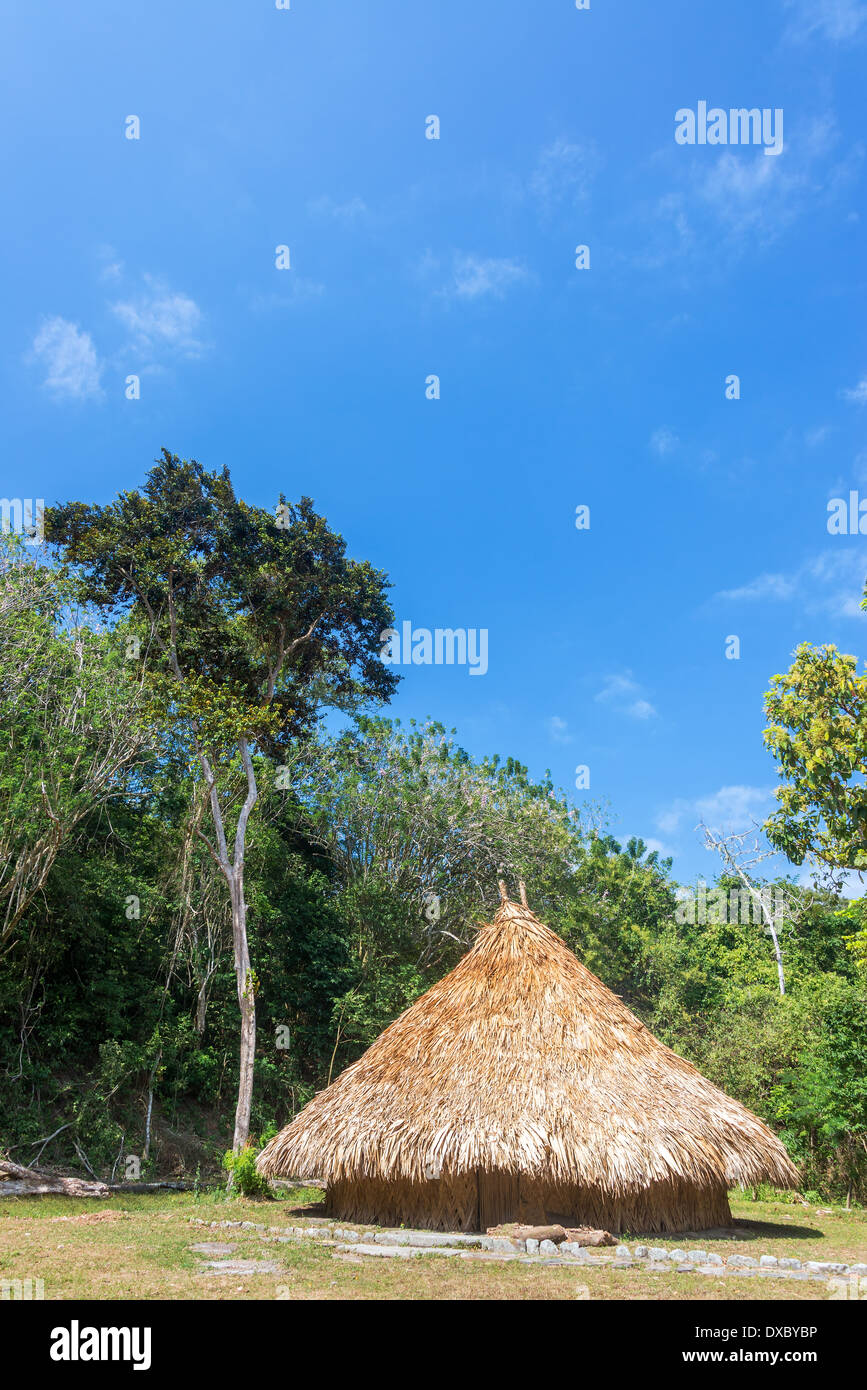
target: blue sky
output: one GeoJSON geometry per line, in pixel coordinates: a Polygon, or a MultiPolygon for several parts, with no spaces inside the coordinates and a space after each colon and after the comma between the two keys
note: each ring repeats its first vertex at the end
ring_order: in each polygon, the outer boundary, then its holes
{"type": "Polygon", "coordinates": [[[2,417],[4,495],[102,501],[141,483],[160,446],[231,471],[240,494],[263,505],[309,493],[355,553],[388,570],[397,617],[421,627],[487,628],[490,666],[483,678],[455,665],[409,667],[392,712],[443,720],[472,752],[512,754],[571,789],[577,764],[590,765],[592,797],[610,799],[614,834],[639,834],[674,855],[679,877],[714,870],[693,829],[700,816],[732,829],[765,812],[777,776],[762,743],[762,693],[803,639],[862,654],[865,539],[827,534],[827,500],[867,486],[864,206],[866,5],[859,0],[592,2],[585,12],[568,0],[442,0],[434,6],[350,0],[223,0],[47,7],[6,0],[0,54],[4,159],[2,417]],[[785,148],[776,158],[753,146],[678,146],[674,112],[698,104],[784,110],[785,148]],[[590,530],[575,529],[577,505],[591,506],[590,530]],[[590,246],[590,270],[575,269],[576,245],[590,246]],[[741,377],[741,399],[725,399],[725,378],[741,377]],[[125,399],[127,375],[140,376],[141,399],[125,399]],[[276,246],[289,245],[291,269],[275,268],[276,246]],[[725,659],[727,636],[740,637],[741,659],[725,659]],[[427,116],[440,117],[440,140],[425,139],[427,116]],[[425,398],[428,375],[440,376],[441,399],[425,398]],[[140,139],[125,138],[128,116],[140,117],[140,139]]]}

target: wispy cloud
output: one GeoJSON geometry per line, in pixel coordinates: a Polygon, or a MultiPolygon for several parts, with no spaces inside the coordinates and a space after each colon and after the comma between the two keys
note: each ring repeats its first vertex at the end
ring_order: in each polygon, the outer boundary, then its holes
{"type": "Polygon", "coordinates": [[[816,33],[834,42],[847,42],[863,34],[867,25],[867,7],[862,0],[783,0],[791,16],[787,37],[796,40],[804,40],[816,33]]]}
{"type": "Polygon", "coordinates": [[[680,268],[707,259],[712,247],[714,256],[734,261],[750,249],[774,243],[799,217],[838,200],[849,190],[864,160],[864,142],[844,143],[832,114],[826,112],[785,124],[785,147],[780,157],[768,158],[761,149],[729,148],[718,152],[664,148],[656,153],[653,163],[667,168],[675,185],[652,202],[640,205],[635,214],[645,229],[645,247],[635,259],[644,268],[655,268],[676,262],[680,268]]]}
{"type": "Polygon", "coordinates": [[[526,268],[518,261],[508,258],[486,257],[471,253],[455,252],[448,261],[427,250],[418,266],[418,276],[434,289],[435,294],[442,299],[468,301],[490,298],[502,299],[512,287],[528,281],[532,278],[526,268]]]}
{"type": "Polygon", "coordinates": [[[657,716],[656,708],[641,694],[641,686],[634,679],[630,670],[622,673],[609,675],[601,688],[594,697],[597,702],[611,704],[618,712],[638,720],[646,720],[657,716]]]}
{"type": "Polygon", "coordinates": [[[700,820],[717,833],[731,834],[750,829],[754,821],[761,821],[770,811],[775,789],[741,785],[729,785],[694,799],[676,798],[656,816],[655,825],[664,834],[673,835],[683,828],[691,831],[700,820]]]}
{"type": "Polygon", "coordinates": [[[652,435],[649,442],[651,450],[661,457],[667,456],[675,452],[680,443],[679,437],[671,429],[663,427],[656,430],[652,435]]]}
{"type": "Polygon", "coordinates": [[[263,292],[259,291],[251,292],[249,296],[249,306],[254,313],[265,313],[293,307],[318,300],[325,292],[325,285],[317,281],[293,273],[290,278],[287,274],[280,277],[280,288],[263,292]]]}
{"type": "Polygon", "coordinates": [[[190,357],[199,356],[204,346],[198,336],[202,320],[201,310],[192,298],[183,293],[171,290],[166,284],[146,274],[144,292],[132,299],[113,303],[112,311],[128,330],[139,347],[156,354],[162,349],[190,357]]]}
{"type": "Polygon", "coordinates": [[[720,601],[753,603],[797,600],[805,612],[823,613],[840,618],[865,618],[860,606],[867,572],[867,560],[861,552],[845,546],[836,551],[825,551],[809,559],[792,572],[763,572],[740,586],[719,592],[713,597],[720,601]]]}
{"type": "Polygon", "coordinates": [[[549,735],[553,742],[561,744],[567,744],[573,742],[573,736],[569,731],[569,727],[568,722],[561,717],[556,715],[551,715],[547,721],[547,726],[549,735]]]}
{"type": "Polygon", "coordinates": [[[576,144],[560,138],[542,150],[535,168],[529,178],[527,186],[529,193],[545,216],[550,216],[561,206],[574,207],[588,197],[593,179],[600,163],[598,152],[592,143],[576,144]]]}
{"type": "Polygon", "coordinates": [[[327,195],[323,195],[308,202],[307,209],[311,216],[343,222],[351,222],[368,215],[368,207],[360,197],[356,196],[343,202],[339,202],[327,195]]]}
{"type": "Polygon", "coordinates": [[[867,376],[863,376],[854,388],[845,388],[841,393],[844,398],[849,401],[856,404],[867,404],[867,376]]]}
{"type": "Polygon", "coordinates": [[[102,396],[101,375],[103,367],[90,334],[73,323],[57,315],[44,321],[32,342],[31,357],[45,368],[44,386],[56,399],[85,400],[102,396]]]}
{"type": "Polygon", "coordinates": [[[497,258],[485,258],[470,254],[462,254],[455,257],[451,292],[459,298],[474,299],[489,295],[501,299],[510,287],[527,279],[527,270],[513,259],[497,258]]]}

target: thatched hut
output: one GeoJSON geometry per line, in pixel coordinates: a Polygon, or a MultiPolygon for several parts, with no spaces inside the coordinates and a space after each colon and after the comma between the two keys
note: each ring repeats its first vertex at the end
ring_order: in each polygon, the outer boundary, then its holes
{"type": "Polygon", "coordinates": [[[782,1144],[757,1117],[706,1080],[693,1066],[660,1042],[526,906],[505,900],[458,965],[388,1027],[373,1045],[266,1146],[258,1160],[260,1171],[272,1177],[301,1175],[326,1181],[329,1214],[351,1221],[452,1230],[481,1230],[508,1221],[604,1227],[613,1232],[696,1230],[730,1223],[727,1187],[765,1182],[788,1188],[799,1178],[782,1144]]]}

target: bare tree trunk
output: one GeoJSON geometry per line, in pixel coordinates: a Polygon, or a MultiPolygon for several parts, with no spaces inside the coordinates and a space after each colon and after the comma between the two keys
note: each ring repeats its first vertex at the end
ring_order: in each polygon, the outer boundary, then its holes
{"type": "Polygon", "coordinates": [[[233,931],[238,998],[241,1017],[239,1086],[232,1151],[237,1153],[246,1145],[249,1135],[256,1041],[255,980],[251,971],[246,926],[246,907],[243,888],[243,865],[234,869],[231,882],[232,896],[233,931]]]}

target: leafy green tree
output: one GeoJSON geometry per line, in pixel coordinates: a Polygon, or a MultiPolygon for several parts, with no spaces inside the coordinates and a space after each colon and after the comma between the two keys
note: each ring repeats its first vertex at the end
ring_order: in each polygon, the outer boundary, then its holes
{"type": "Polygon", "coordinates": [[[582,830],[578,814],[548,781],[535,784],[519,762],[494,758],[475,761],[438,722],[410,723],[408,729],[383,718],[359,718],[351,729],[323,741],[311,752],[300,796],[307,830],[328,852],[341,883],[353,892],[360,932],[371,913],[362,906],[366,898],[382,905],[387,896],[400,903],[407,936],[425,960],[448,959],[472,940],[472,923],[496,904],[497,878],[505,875],[516,893],[518,879],[526,880],[533,909],[542,915],[560,911],[566,898],[582,830]]]}
{"type": "Polygon", "coordinates": [[[197,834],[224,878],[230,898],[237,993],[241,1019],[240,1072],[233,1147],[239,1153],[249,1134],[256,1042],[256,976],[250,960],[244,878],[248,821],[259,796],[253,752],[279,758],[313,727],[323,705],[353,708],[368,699],[388,699],[396,679],[380,659],[381,633],[394,619],[385,597],[386,577],[367,563],[346,559],[344,539],[330,530],[307,497],[294,507],[281,498],[274,516],[236,498],[227,469],[218,474],[163,450],[142,491],[124,492],[108,507],[71,503],[46,510],[46,536],[79,571],[84,598],[107,615],[122,614],[139,642],[151,721],[165,740],[196,766],[206,788],[211,814],[211,834],[197,827],[197,834]]]}
{"type": "Polygon", "coordinates": [[[780,766],[780,774],[786,784],[777,790],[778,808],[765,824],[768,840],[798,865],[810,855],[835,869],[867,868],[867,675],[858,674],[856,657],[840,653],[833,644],[817,648],[802,643],[787,674],[774,676],[764,701],[770,722],[763,738],[780,766]]]}
{"type": "Polygon", "coordinates": [[[145,733],[139,719],[140,687],[130,681],[123,698],[118,690],[123,655],[105,631],[90,625],[75,607],[73,587],[68,573],[27,556],[16,536],[0,538],[0,722],[4,751],[0,767],[0,950],[13,947],[17,929],[37,894],[43,890],[58,853],[90,813],[118,797],[142,751],[145,733]]]}

